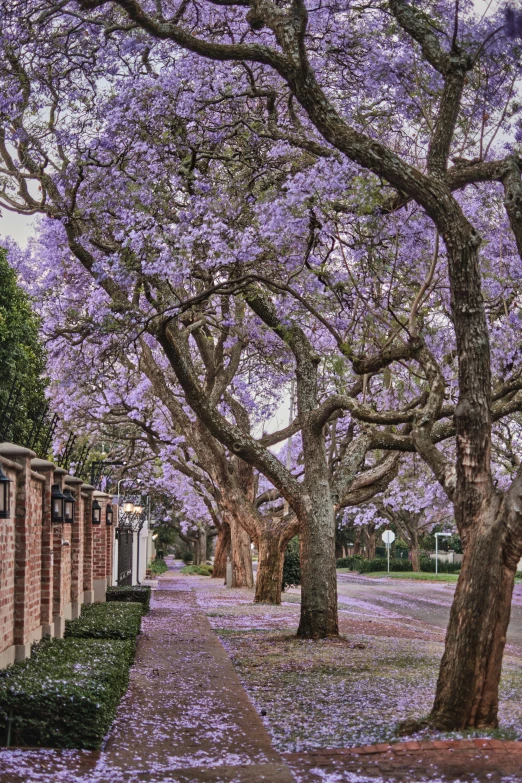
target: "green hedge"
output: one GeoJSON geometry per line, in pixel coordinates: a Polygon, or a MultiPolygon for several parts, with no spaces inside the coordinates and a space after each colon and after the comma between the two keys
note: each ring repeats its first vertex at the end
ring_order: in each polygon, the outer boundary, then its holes
{"type": "Polygon", "coordinates": [[[159,575],[168,571],[168,567],[164,559],[156,556],[156,559],[152,560],[149,567],[152,574],[155,575],[159,575]]]}
{"type": "Polygon", "coordinates": [[[194,575],[211,576],[213,572],[213,567],[210,565],[203,564],[201,565],[191,565],[185,566],[181,569],[180,573],[187,575],[194,575]]]}
{"type": "MultiPolygon", "coordinates": [[[[379,558],[368,560],[359,557],[353,556],[352,557],[342,558],[336,561],[337,568],[345,568],[362,573],[367,573],[384,571],[388,570],[387,559],[383,558],[379,558]]],[[[397,572],[408,571],[412,571],[412,562],[401,559],[390,559],[390,571],[397,572]]],[[[438,568],[438,573],[454,573],[459,572],[462,564],[444,562],[439,559],[438,568]]],[[[436,569],[435,559],[429,558],[421,558],[420,565],[422,572],[434,573],[436,569]]]]}
{"type": "Polygon", "coordinates": [[[113,720],[118,703],[127,686],[129,668],[133,658],[135,646],[134,640],[112,639],[88,639],[68,638],[47,640],[35,646],[31,658],[13,665],[0,674],[0,741],[5,747],[8,739],[9,717],[11,722],[10,745],[98,749],[113,720]]]}
{"type": "Polygon", "coordinates": [[[120,602],[141,603],[143,607],[143,612],[147,613],[150,607],[151,587],[144,585],[139,585],[135,586],[120,586],[108,587],[106,593],[106,598],[107,602],[120,602]]]}
{"type": "Polygon", "coordinates": [[[74,620],[66,622],[65,637],[84,638],[129,639],[135,639],[140,631],[141,619],[143,612],[142,605],[138,603],[95,603],[83,606],[80,617],[74,620]]]}

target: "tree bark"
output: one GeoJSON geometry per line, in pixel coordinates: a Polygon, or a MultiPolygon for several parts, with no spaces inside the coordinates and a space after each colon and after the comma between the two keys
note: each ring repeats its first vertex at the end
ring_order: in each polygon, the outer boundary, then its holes
{"type": "Polygon", "coordinates": [[[254,584],[251,553],[251,545],[250,537],[233,516],[228,516],[231,538],[232,579],[232,587],[236,588],[245,587],[252,588],[254,584]]]}
{"type": "Polygon", "coordinates": [[[478,251],[479,237],[466,220],[455,218],[444,237],[448,253],[448,263],[451,291],[451,304],[459,361],[459,400],[455,412],[456,434],[456,486],[454,496],[455,519],[463,542],[464,558],[452,608],[431,719],[435,726],[446,729],[460,729],[472,726],[497,726],[498,691],[516,564],[505,562],[504,545],[506,534],[500,493],[494,488],[491,473],[491,373],[488,326],[482,297],[478,251]]]}
{"type": "Polygon", "coordinates": [[[198,536],[198,540],[197,545],[199,552],[199,564],[205,564],[207,559],[207,534],[206,530],[203,526],[199,529],[198,536]]]}
{"type": "Polygon", "coordinates": [[[357,556],[361,554],[361,540],[362,532],[361,527],[357,527],[356,534],[355,533],[354,552],[354,556],[357,556]]]}
{"type": "Polygon", "coordinates": [[[411,561],[412,565],[412,572],[421,572],[420,562],[420,558],[418,538],[418,531],[416,530],[410,532],[411,561]]]}
{"type": "MultiPolygon", "coordinates": [[[[306,515],[301,521],[300,542],[301,582],[301,612],[297,636],[301,638],[323,638],[330,635],[338,635],[337,592],[337,580],[335,552],[336,521],[331,491],[323,430],[319,431],[307,423],[302,429],[306,495],[305,501],[306,515]]],[[[298,402],[300,411],[306,408],[310,398],[314,400],[315,393],[316,375],[309,372],[301,378],[298,370],[297,377],[298,402]]]]}
{"type": "Polygon", "coordinates": [[[368,559],[375,559],[376,546],[375,523],[371,522],[366,525],[364,529],[366,550],[366,554],[368,559]]]}
{"type": "Polygon", "coordinates": [[[228,554],[231,544],[230,525],[224,520],[221,527],[218,532],[215,551],[212,578],[226,579],[226,566],[228,554]]]}
{"type": "Polygon", "coordinates": [[[469,727],[497,727],[498,692],[502,661],[509,621],[517,558],[506,558],[506,550],[501,521],[498,517],[498,500],[495,496],[484,512],[479,530],[470,535],[465,547],[462,567],[451,611],[444,654],[441,664],[435,701],[431,716],[434,725],[443,730],[457,730],[469,727]]]}
{"type": "Polygon", "coordinates": [[[256,584],[255,603],[277,604],[281,603],[283,565],[284,561],[284,554],[288,541],[288,537],[283,537],[273,530],[262,531],[259,537],[258,546],[259,557],[256,584]]]}

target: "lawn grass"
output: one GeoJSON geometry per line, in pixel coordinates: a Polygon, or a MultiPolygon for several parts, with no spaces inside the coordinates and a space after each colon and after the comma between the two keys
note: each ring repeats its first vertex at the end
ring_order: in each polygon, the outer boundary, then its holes
{"type": "MultiPolygon", "coordinates": [[[[458,578],[458,574],[451,574],[443,573],[439,574],[424,572],[380,572],[372,572],[360,574],[365,577],[376,578],[386,578],[403,579],[427,581],[448,582],[456,582],[458,578]]],[[[355,573],[349,569],[338,568],[337,573],[355,573]]]]}

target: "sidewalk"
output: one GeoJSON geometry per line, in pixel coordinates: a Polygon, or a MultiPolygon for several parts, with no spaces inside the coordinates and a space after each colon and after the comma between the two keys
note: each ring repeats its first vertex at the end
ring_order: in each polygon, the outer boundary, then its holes
{"type": "Polygon", "coordinates": [[[129,689],[119,706],[117,717],[102,753],[70,751],[33,750],[0,750],[0,783],[169,783],[293,783],[294,779],[289,769],[274,750],[261,720],[248,698],[229,658],[196,602],[196,597],[188,581],[170,572],[161,577],[158,590],[154,591],[151,612],[143,620],[135,664],[132,669],[129,689]]]}
{"type": "Polygon", "coordinates": [[[118,710],[118,718],[108,742],[102,763],[106,771],[98,780],[118,781],[117,770],[122,781],[216,781],[292,783],[292,775],[272,746],[261,720],[248,698],[228,656],[210,627],[208,620],[197,606],[195,594],[184,581],[171,572],[161,578],[158,590],[154,592],[153,612],[145,619],[130,687],[118,710]]]}

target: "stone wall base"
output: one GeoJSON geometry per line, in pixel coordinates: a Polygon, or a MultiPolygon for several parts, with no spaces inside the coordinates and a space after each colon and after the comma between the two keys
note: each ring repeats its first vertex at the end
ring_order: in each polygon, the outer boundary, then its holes
{"type": "Polygon", "coordinates": [[[13,645],[0,653],[0,669],[4,669],[14,663],[16,659],[16,647],[17,646],[13,645]]]}
{"type": "Polygon", "coordinates": [[[31,656],[31,643],[27,642],[24,644],[17,644],[15,647],[15,657],[16,661],[23,661],[31,656]]]}
{"type": "Polygon", "coordinates": [[[94,602],[105,602],[106,600],[107,579],[96,579],[93,581],[94,593],[94,602]]]}
{"type": "Polygon", "coordinates": [[[59,638],[63,638],[65,627],[65,617],[62,615],[58,615],[53,618],[54,630],[54,637],[59,638]]]}
{"type": "Polygon", "coordinates": [[[94,592],[95,591],[92,590],[88,591],[84,591],[83,598],[83,603],[86,604],[90,604],[94,602],[94,592]]]}

